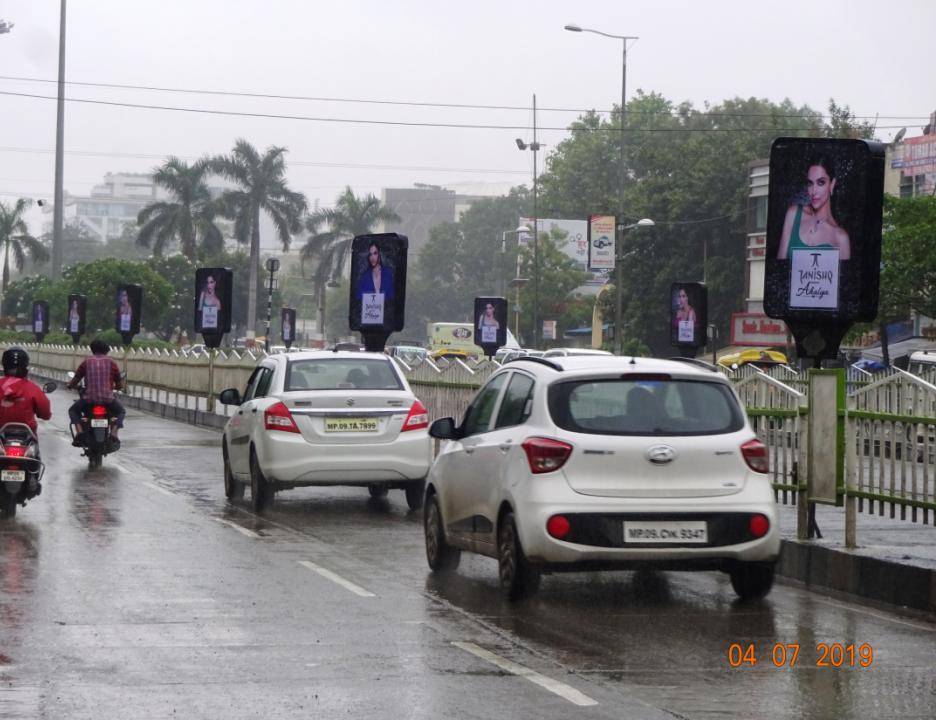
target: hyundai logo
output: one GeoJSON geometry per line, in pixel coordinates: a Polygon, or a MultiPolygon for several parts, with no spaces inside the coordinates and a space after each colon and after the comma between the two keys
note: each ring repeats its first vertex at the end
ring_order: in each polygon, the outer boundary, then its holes
{"type": "Polygon", "coordinates": [[[649,448],[646,452],[646,456],[649,462],[660,465],[669,463],[676,458],[677,454],[676,450],[670,446],[666,445],[656,445],[649,448]]]}

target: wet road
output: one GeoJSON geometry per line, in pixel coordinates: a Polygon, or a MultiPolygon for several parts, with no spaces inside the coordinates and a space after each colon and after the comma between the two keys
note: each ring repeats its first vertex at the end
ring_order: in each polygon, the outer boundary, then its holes
{"type": "Polygon", "coordinates": [[[408,512],[401,490],[375,501],[363,489],[333,488],[295,490],[278,495],[273,510],[259,519],[246,502],[228,503],[223,496],[217,433],[130,412],[122,450],[93,473],[68,442],[64,420],[68,393],[54,394],[56,420],[40,429],[48,467],[42,496],[0,526],[0,718],[544,718],[932,718],[936,713],[936,625],[779,585],[761,605],[738,605],[726,577],[711,574],[625,573],[547,576],[537,597],[514,605],[499,600],[495,561],[464,555],[458,573],[442,582],[430,576],[424,558],[420,514],[408,512]],[[871,667],[860,667],[862,643],[874,651],[871,667]],[[854,666],[835,646],[855,645],[854,666]],[[824,668],[818,643],[833,645],[824,668]]]}

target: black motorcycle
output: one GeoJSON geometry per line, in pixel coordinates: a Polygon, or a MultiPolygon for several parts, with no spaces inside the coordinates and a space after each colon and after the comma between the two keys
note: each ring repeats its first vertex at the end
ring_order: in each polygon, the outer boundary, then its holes
{"type": "MultiPolygon", "coordinates": [[[[77,437],[70,426],[73,442],[77,439],[78,445],[83,451],[83,455],[88,458],[89,469],[96,469],[101,467],[105,455],[115,452],[119,449],[119,442],[113,436],[116,420],[116,415],[108,404],[88,403],[84,405],[81,416],[81,432],[77,437]]],[[[84,382],[78,385],[79,396],[84,397],[84,382]]],[[[69,373],[69,378],[74,374],[69,373]]]]}
{"type": "MultiPolygon", "coordinates": [[[[41,481],[44,471],[44,465],[41,461],[37,436],[27,424],[10,422],[0,427],[0,511],[7,520],[15,517],[18,505],[25,506],[27,502],[41,494],[41,481]]],[[[43,391],[48,394],[56,388],[56,383],[48,383],[43,386],[43,391]]]]}

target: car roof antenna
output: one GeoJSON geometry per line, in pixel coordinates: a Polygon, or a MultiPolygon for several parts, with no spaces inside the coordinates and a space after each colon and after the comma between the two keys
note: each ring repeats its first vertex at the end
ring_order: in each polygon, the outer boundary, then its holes
{"type": "Polygon", "coordinates": [[[634,365],[636,364],[634,355],[632,356],[630,360],[629,364],[634,365]]]}

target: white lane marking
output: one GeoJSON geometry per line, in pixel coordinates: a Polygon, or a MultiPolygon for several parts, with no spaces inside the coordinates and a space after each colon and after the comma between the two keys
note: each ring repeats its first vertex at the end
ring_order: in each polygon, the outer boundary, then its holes
{"type": "Polygon", "coordinates": [[[581,706],[595,706],[598,702],[572,687],[561,682],[542,675],[528,668],[486,650],[471,642],[454,641],[452,644],[510,673],[528,680],[561,697],[574,704],[581,706]]]}
{"type": "Polygon", "coordinates": [[[215,521],[232,528],[244,535],[255,539],[259,539],[263,537],[256,532],[243,527],[233,522],[220,518],[214,518],[215,521]]]}
{"type": "MultiPolygon", "coordinates": [[[[146,481],[142,481],[141,484],[144,486],[168,496],[178,498],[178,495],[157,484],[146,481]]],[[[125,472],[122,467],[120,471],[125,472]]]]}
{"type": "Polygon", "coordinates": [[[850,605],[823,598],[815,598],[814,601],[821,604],[825,604],[842,610],[855,612],[871,616],[877,619],[911,627],[918,630],[924,630],[930,632],[936,632],[936,627],[930,625],[923,621],[917,622],[895,618],[882,613],[872,611],[863,607],[850,605]]]}
{"type": "Polygon", "coordinates": [[[376,597],[376,595],[348,580],[327,569],[308,561],[297,561],[302,565],[323,577],[343,587],[361,597],[376,597]]]}

